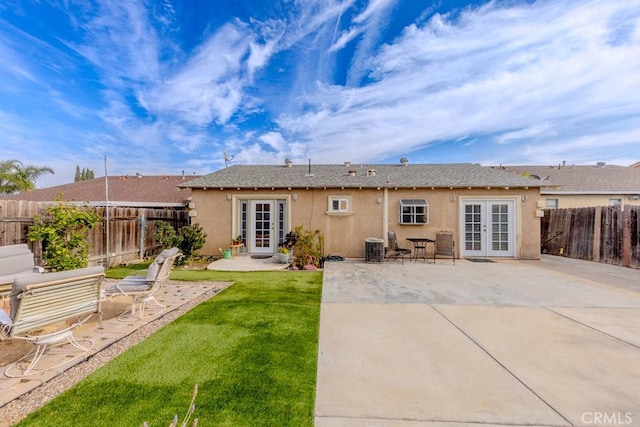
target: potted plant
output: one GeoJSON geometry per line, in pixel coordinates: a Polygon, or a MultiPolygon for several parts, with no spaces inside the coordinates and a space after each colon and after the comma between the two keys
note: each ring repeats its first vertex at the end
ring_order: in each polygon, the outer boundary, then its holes
{"type": "Polygon", "coordinates": [[[288,248],[284,246],[281,246],[279,250],[279,255],[280,263],[285,264],[285,263],[289,263],[290,259],[290,252],[288,248]]]}

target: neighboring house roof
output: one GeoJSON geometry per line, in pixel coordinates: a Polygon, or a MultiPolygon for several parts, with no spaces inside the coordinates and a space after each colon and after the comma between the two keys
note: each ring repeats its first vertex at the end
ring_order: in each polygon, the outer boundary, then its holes
{"type": "Polygon", "coordinates": [[[180,185],[181,187],[202,188],[374,188],[450,187],[454,188],[471,187],[540,187],[549,183],[475,164],[430,164],[400,165],[378,164],[358,165],[354,164],[334,165],[234,165],[189,181],[180,185]]]}
{"type": "MultiPolygon", "coordinates": [[[[147,207],[182,207],[186,205],[191,195],[191,190],[187,188],[179,188],[178,184],[184,183],[189,178],[182,176],[108,176],[108,201],[110,206],[147,207]]],[[[27,192],[0,196],[0,200],[19,200],[48,202],[57,200],[72,201],[97,206],[104,206],[107,200],[105,178],[101,177],[90,180],[82,181],[35,190],[27,192]]]]}
{"type": "Polygon", "coordinates": [[[560,166],[507,166],[501,168],[520,174],[525,174],[547,180],[559,188],[550,187],[541,189],[543,194],[640,194],[640,168],[599,164],[600,165],[560,166]]]}

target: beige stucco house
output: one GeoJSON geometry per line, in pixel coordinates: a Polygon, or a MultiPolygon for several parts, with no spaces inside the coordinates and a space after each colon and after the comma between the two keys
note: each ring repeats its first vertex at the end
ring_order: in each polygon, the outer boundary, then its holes
{"type": "Polygon", "coordinates": [[[565,163],[554,166],[509,166],[501,168],[526,176],[549,181],[550,185],[542,186],[541,193],[545,208],[550,209],[592,207],[598,206],[633,205],[640,205],[640,168],[637,163],[628,167],[606,164],[602,162],[594,165],[569,165],[565,163]]]}
{"type": "Polygon", "coordinates": [[[543,205],[540,199],[540,187],[549,183],[505,171],[473,164],[410,164],[404,158],[397,164],[294,165],[290,160],[281,165],[234,165],[179,185],[191,189],[192,199],[190,205],[192,222],[200,224],[208,235],[206,245],[200,252],[204,254],[219,254],[219,249],[228,247],[233,237],[242,236],[249,254],[274,254],[289,231],[301,226],[308,230],[321,230],[325,239],[324,253],[352,258],[365,257],[365,241],[369,238],[386,239],[388,230],[396,232],[400,245],[408,244],[407,237],[434,237],[439,230],[453,233],[458,257],[503,257],[521,259],[538,259],[540,254],[540,217],[543,205]]]}

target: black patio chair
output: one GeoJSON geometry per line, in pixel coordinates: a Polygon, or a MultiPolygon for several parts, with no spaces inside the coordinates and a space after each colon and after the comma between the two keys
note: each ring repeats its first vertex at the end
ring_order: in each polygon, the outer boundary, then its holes
{"type": "Polygon", "coordinates": [[[396,234],[392,231],[388,231],[388,245],[385,249],[385,258],[393,258],[395,259],[400,258],[403,265],[405,255],[411,255],[411,250],[406,248],[400,247],[398,244],[396,234]]]}
{"type": "Polygon", "coordinates": [[[440,232],[436,234],[436,239],[434,253],[434,264],[437,255],[440,255],[450,257],[453,259],[453,263],[455,266],[455,242],[451,233],[447,232],[440,232]]]}

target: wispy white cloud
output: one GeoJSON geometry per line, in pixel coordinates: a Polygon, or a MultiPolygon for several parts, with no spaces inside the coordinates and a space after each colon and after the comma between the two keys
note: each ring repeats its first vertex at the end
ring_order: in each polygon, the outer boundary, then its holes
{"type": "Polygon", "coordinates": [[[11,81],[16,78],[21,79],[26,79],[32,82],[38,82],[33,73],[29,70],[29,66],[23,62],[21,57],[15,55],[14,50],[8,48],[3,44],[4,40],[0,40],[0,55],[3,59],[0,66],[1,71],[0,76],[4,84],[2,85],[5,91],[6,90],[16,91],[17,85],[15,84],[11,85],[11,81]]]}
{"type": "Polygon", "coordinates": [[[269,132],[260,136],[259,139],[270,147],[277,151],[282,151],[286,150],[287,142],[280,133],[276,132],[269,132]]]}
{"type": "Polygon", "coordinates": [[[544,124],[534,125],[530,127],[504,133],[495,138],[498,144],[505,144],[524,139],[528,139],[534,137],[538,138],[552,136],[556,134],[549,123],[542,123],[544,124]]]}
{"type": "Polygon", "coordinates": [[[365,10],[357,15],[353,20],[354,23],[362,23],[374,16],[378,15],[382,13],[396,2],[396,0],[370,0],[365,10]]]}
{"type": "Polygon", "coordinates": [[[253,42],[251,42],[249,47],[250,51],[250,55],[247,61],[247,66],[250,78],[252,78],[255,71],[265,66],[269,61],[269,60],[274,53],[276,46],[277,40],[271,40],[264,44],[260,44],[253,42]]]}
{"type": "Polygon", "coordinates": [[[378,47],[382,33],[393,16],[392,11],[398,0],[371,0],[365,9],[354,16],[350,23],[350,26],[341,33],[339,37],[334,36],[328,52],[336,52],[342,50],[351,42],[355,43],[355,48],[347,78],[347,86],[358,86],[364,75],[368,72],[367,63],[378,47]]]}
{"type": "Polygon", "coordinates": [[[176,74],[172,76],[162,85],[157,86],[148,98],[153,105],[152,109],[163,112],[171,112],[179,114],[182,119],[198,125],[206,125],[214,121],[223,124],[227,122],[242,102],[243,89],[246,83],[243,73],[243,60],[251,48],[245,29],[241,26],[227,23],[209,38],[176,74]]]}
{"type": "Polygon", "coordinates": [[[331,52],[337,51],[345,47],[348,43],[354,39],[359,35],[360,35],[360,31],[354,28],[350,28],[342,33],[335,41],[331,46],[329,50],[331,52]]]}
{"type": "Polygon", "coordinates": [[[149,14],[143,2],[138,0],[123,2],[115,2],[104,0],[96,3],[93,9],[88,9],[84,20],[78,23],[83,33],[83,38],[81,42],[67,41],[67,45],[75,50],[100,70],[102,70],[102,76],[110,86],[117,87],[132,81],[140,83],[159,81],[160,75],[159,56],[161,48],[156,30],[149,19],[149,14]]]}

